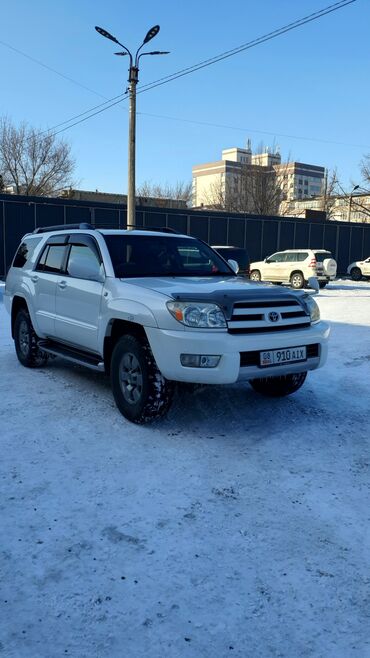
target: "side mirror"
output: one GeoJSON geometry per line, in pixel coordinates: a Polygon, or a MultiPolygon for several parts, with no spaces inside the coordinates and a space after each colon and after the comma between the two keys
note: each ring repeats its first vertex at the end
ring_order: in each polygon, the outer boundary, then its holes
{"type": "Polygon", "coordinates": [[[313,291],[309,294],[315,295],[319,294],[320,288],[318,280],[316,277],[309,277],[308,282],[309,285],[312,290],[313,291]]]}
{"type": "Polygon", "coordinates": [[[230,266],[236,275],[239,271],[239,266],[238,262],[232,259],[230,259],[227,261],[230,266]]]}

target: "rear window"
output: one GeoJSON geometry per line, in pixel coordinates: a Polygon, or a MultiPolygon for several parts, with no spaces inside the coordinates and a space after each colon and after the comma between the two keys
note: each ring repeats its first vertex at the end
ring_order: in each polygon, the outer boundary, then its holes
{"type": "Polygon", "coordinates": [[[333,259],[333,256],[331,252],[326,252],[322,253],[315,253],[315,257],[317,262],[322,263],[324,260],[329,259],[333,259]]]}
{"type": "Polygon", "coordinates": [[[38,245],[41,242],[42,238],[25,238],[22,242],[18,249],[14,258],[12,266],[18,268],[25,268],[26,265],[30,263],[35,250],[38,245]]]}

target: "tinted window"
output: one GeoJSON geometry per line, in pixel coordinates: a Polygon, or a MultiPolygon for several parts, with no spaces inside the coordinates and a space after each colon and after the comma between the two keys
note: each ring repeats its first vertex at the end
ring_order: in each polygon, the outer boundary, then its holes
{"type": "Polygon", "coordinates": [[[36,246],[41,242],[42,238],[30,238],[24,240],[19,247],[13,261],[13,267],[22,268],[31,260],[34,253],[36,246]]]}
{"type": "Polygon", "coordinates": [[[36,269],[38,270],[57,273],[61,271],[61,269],[65,253],[65,246],[61,245],[48,245],[44,251],[40,259],[36,269]]]}
{"type": "Polygon", "coordinates": [[[315,257],[317,262],[321,263],[325,260],[329,258],[332,259],[333,257],[331,253],[330,252],[326,252],[324,253],[314,253],[315,257]]]}
{"type": "Polygon", "coordinates": [[[245,249],[239,248],[217,248],[216,250],[223,258],[227,260],[232,259],[237,261],[241,272],[242,271],[248,270],[250,261],[248,254],[245,249]]]}
{"type": "Polygon", "coordinates": [[[283,262],[285,259],[285,254],[281,253],[276,253],[269,257],[268,260],[270,262],[283,262]]]}
{"type": "Polygon", "coordinates": [[[72,245],[70,250],[66,272],[69,275],[73,277],[87,279],[96,280],[99,278],[100,270],[100,263],[96,254],[86,245],[72,245]]]}
{"type": "Polygon", "coordinates": [[[224,275],[235,276],[232,271],[217,254],[205,244],[195,239],[188,239],[180,237],[124,235],[105,235],[105,239],[110,253],[116,277],[167,276],[185,276],[224,275]]]}

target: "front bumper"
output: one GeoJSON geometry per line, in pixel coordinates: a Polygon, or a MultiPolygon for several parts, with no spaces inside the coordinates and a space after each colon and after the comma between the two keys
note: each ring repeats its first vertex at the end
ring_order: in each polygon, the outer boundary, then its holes
{"type": "Polygon", "coordinates": [[[304,329],[270,333],[232,335],[226,332],[198,331],[170,331],[147,327],[146,332],[155,360],[163,376],[170,380],[204,384],[226,384],[233,383],[239,380],[249,380],[261,377],[274,376],[316,369],[323,366],[327,358],[328,340],[330,329],[328,323],[321,321],[311,327],[304,329]],[[318,355],[303,362],[267,367],[261,367],[257,365],[240,366],[240,353],[280,349],[318,344],[318,355]],[[185,367],[181,365],[180,358],[181,353],[193,354],[222,355],[217,368],[203,368],[185,367]]]}

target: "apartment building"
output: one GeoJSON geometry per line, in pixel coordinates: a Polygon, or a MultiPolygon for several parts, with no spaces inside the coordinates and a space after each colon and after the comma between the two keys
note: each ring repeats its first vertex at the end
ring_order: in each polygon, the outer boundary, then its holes
{"type": "MultiPolygon", "coordinates": [[[[249,139],[246,148],[235,147],[222,150],[221,160],[193,166],[192,170],[193,180],[193,206],[198,207],[218,208],[223,207],[228,209],[233,196],[242,193],[243,183],[246,173],[258,172],[271,174],[269,184],[271,188],[271,178],[275,179],[275,183],[281,190],[281,200],[303,199],[322,194],[324,189],[325,173],[325,167],[297,162],[281,163],[281,156],[279,150],[267,148],[261,153],[252,153],[250,140],[249,139]]],[[[252,213],[254,208],[249,208],[252,213]]]]}

